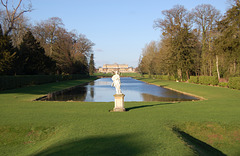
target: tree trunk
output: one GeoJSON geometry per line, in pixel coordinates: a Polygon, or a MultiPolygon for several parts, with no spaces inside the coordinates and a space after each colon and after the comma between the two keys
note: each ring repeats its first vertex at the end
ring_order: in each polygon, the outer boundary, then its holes
{"type": "Polygon", "coordinates": [[[220,80],[219,65],[218,64],[218,55],[216,55],[216,64],[217,72],[218,80],[220,80]]]}
{"type": "Polygon", "coordinates": [[[212,76],[212,63],[210,58],[209,61],[209,76],[212,76]]]}
{"type": "Polygon", "coordinates": [[[189,77],[189,73],[190,72],[186,71],[187,79],[187,80],[191,79],[189,77]]]}
{"type": "Polygon", "coordinates": [[[181,82],[182,80],[182,70],[180,69],[176,70],[178,71],[178,77],[180,80],[181,82]]]}
{"type": "Polygon", "coordinates": [[[233,69],[233,73],[236,74],[236,60],[234,60],[233,69]]]}

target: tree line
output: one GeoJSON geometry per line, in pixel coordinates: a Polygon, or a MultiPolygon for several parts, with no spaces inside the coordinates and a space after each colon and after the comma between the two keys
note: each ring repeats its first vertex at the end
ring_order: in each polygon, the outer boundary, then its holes
{"type": "Polygon", "coordinates": [[[179,80],[188,80],[191,75],[198,76],[215,76],[219,78],[227,78],[240,75],[240,5],[239,0],[234,0],[229,8],[223,16],[219,13],[221,12],[211,5],[207,4],[198,5],[191,11],[189,11],[181,5],[176,5],[171,9],[162,11],[163,17],[154,21],[154,27],[162,32],[160,41],[151,41],[150,43],[146,44],[142,51],[142,55],[140,56],[138,69],[142,74],[157,75],[166,75],[173,76],[179,80]]]}
{"type": "Polygon", "coordinates": [[[27,6],[20,0],[15,5],[16,7],[7,0],[1,0],[0,17],[0,75],[23,75],[46,74],[91,74],[95,71],[94,64],[94,60],[93,49],[94,43],[83,34],[79,34],[75,31],[67,31],[64,27],[62,20],[58,17],[53,17],[39,22],[34,25],[31,24],[25,14],[32,11],[31,3],[27,6]],[[12,10],[8,9],[12,7],[12,10]]]}

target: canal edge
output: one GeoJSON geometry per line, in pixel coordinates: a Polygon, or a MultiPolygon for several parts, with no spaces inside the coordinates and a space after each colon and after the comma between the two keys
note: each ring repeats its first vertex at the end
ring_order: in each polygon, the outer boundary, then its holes
{"type": "MultiPolygon", "coordinates": [[[[180,91],[172,88],[159,85],[152,83],[147,82],[137,79],[138,80],[146,83],[149,84],[161,87],[174,91],[187,95],[192,96],[200,99],[198,100],[200,101],[207,100],[209,100],[205,98],[191,93],[180,91]]],[[[193,101],[195,101],[194,99],[193,101]]]]}

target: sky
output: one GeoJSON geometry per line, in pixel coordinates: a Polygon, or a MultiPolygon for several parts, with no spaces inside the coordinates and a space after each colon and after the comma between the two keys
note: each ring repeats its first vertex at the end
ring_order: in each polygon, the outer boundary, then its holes
{"type": "Polygon", "coordinates": [[[163,18],[161,11],[173,8],[176,5],[183,5],[187,10],[191,10],[200,4],[211,4],[223,14],[224,14],[229,6],[228,0],[31,0],[33,11],[25,15],[29,17],[32,24],[45,20],[52,17],[58,17],[62,19],[66,29],[69,31],[76,30],[79,34],[83,34],[95,44],[93,48],[95,65],[97,68],[105,64],[111,64],[115,63],[122,64],[127,64],[133,67],[137,67],[140,56],[145,45],[152,41],[159,41],[161,33],[159,29],[153,29],[154,19],[163,18]]]}

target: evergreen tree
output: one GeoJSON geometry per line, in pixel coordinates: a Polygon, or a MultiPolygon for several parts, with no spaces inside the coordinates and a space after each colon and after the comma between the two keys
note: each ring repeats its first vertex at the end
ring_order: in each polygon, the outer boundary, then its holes
{"type": "Polygon", "coordinates": [[[95,69],[94,56],[92,53],[90,57],[89,68],[89,74],[92,75],[94,74],[95,69]]]}
{"type": "Polygon", "coordinates": [[[22,43],[20,44],[20,48],[18,54],[18,62],[17,60],[18,68],[18,74],[31,74],[29,75],[35,74],[39,74],[48,73],[52,71],[51,69],[54,69],[55,65],[55,64],[52,60],[52,59],[45,55],[45,51],[44,50],[40,45],[40,43],[36,41],[30,30],[24,36],[22,43]]]}
{"type": "Polygon", "coordinates": [[[236,76],[240,75],[240,24],[240,5],[239,0],[236,0],[234,5],[227,11],[224,17],[218,24],[218,29],[220,34],[216,40],[215,43],[217,47],[216,48],[216,52],[218,55],[222,55],[224,59],[224,61],[221,66],[227,71],[224,76],[236,76]],[[227,74],[229,73],[230,75],[227,74]]]}
{"type": "Polygon", "coordinates": [[[5,35],[3,35],[3,33],[2,28],[0,23],[0,74],[11,74],[13,65],[14,57],[15,59],[15,52],[13,52],[13,49],[10,37],[5,35]]]}
{"type": "Polygon", "coordinates": [[[193,71],[194,63],[194,58],[195,58],[197,54],[196,52],[197,46],[196,47],[197,40],[196,36],[191,32],[190,31],[187,25],[186,25],[182,28],[180,28],[180,30],[173,40],[172,47],[173,47],[172,58],[174,58],[174,60],[178,75],[178,78],[181,80],[190,78],[190,72],[193,71]]]}

